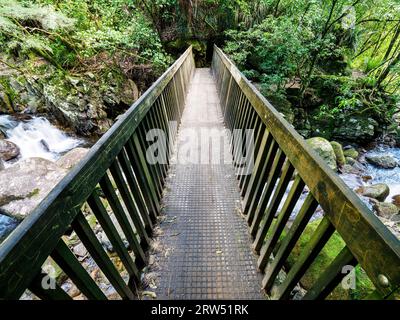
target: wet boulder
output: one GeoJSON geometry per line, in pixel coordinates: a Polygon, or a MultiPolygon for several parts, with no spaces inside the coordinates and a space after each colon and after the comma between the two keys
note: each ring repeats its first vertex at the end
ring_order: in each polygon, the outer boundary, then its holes
{"type": "Polygon", "coordinates": [[[77,163],[81,161],[84,156],[88,153],[89,149],[85,148],[74,148],[68,152],[55,162],[60,167],[64,169],[69,170],[74,167],[77,163]]]}
{"type": "Polygon", "coordinates": [[[351,147],[347,148],[344,148],[344,149],[343,153],[346,158],[349,157],[347,158],[357,159],[359,155],[358,151],[355,149],[351,147]]]}
{"type": "Polygon", "coordinates": [[[368,162],[376,166],[381,167],[387,169],[396,168],[399,164],[398,162],[392,155],[388,154],[385,154],[381,155],[366,155],[365,158],[368,162]]]}
{"type": "Polygon", "coordinates": [[[394,216],[399,214],[400,210],[400,208],[395,205],[395,204],[385,202],[373,201],[372,206],[377,215],[384,218],[389,219],[390,219],[394,216]]]}
{"type": "Polygon", "coordinates": [[[6,161],[16,158],[20,154],[20,150],[18,146],[12,142],[6,140],[0,139],[0,159],[6,161]]]}
{"type": "Polygon", "coordinates": [[[20,161],[12,166],[0,171],[0,181],[8,181],[0,184],[0,208],[1,212],[11,217],[21,220],[31,213],[36,206],[40,203],[55,186],[66,174],[68,171],[60,167],[48,160],[40,158],[29,158],[20,161]]]}
{"type": "Polygon", "coordinates": [[[400,209],[400,195],[394,195],[392,198],[392,203],[399,207],[400,209]]]}
{"type": "Polygon", "coordinates": [[[381,183],[378,184],[377,184],[366,186],[361,187],[356,190],[357,193],[363,196],[375,199],[379,201],[385,201],[390,192],[390,191],[389,187],[385,184],[381,183]]]}
{"type": "Polygon", "coordinates": [[[328,165],[329,167],[335,171],[337,170],[336,157],[334,150],[330,142],[327,140],[321,137],[314,137],[306,140],[313,150],[317,152],[321,157],[328,165]]]}

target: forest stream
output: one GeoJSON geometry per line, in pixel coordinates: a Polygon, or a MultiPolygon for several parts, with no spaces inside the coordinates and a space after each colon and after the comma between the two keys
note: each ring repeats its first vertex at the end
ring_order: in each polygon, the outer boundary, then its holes
{"type": "MultiPolygon", "coordinates": [[[[52,161],[57,161],[62,155],[75,148],[88,145],[88,141],[83,138],[69,135],[50,123],[45,117],[31,117],[21,120],[10,115],[0,115],[0,129],[5,136],[6,140],[15,144],[19,149],[19,156],[11,161],[4,162],[4,167],[7,168],[25,159],[36,157],[52,161]]],[[[347,172],[338,174],[352,190],[370,185],[384,183],[390,188],[390,194],[386,197],[385,202],[391,202],[393,197],[400,195],[400,166],[390,169],[382,168],[369,163],[365,159],[365,155],[378,156],[390,155],[400,163],[400,148],[379,145],[360,156],[362,164],[362,170],[357,173],[351,173],[347,172]]],[[[18,224],[18,220],[0,213],[0,243],[18,224]]],[[[373,209],[369,198],[359,195],[364,203],[371,209],[373,209]]],[[[292,216],[294,218],[301,205],[301,201],[296,207],[292,216]]],[[[312,220],[317,219],[322,215],[318,210],[312,220]]],[[[305,198],[306,194],[302,196],[305,198]]]]}
{"type": "MultiPolygon", "coordinates": [[[[67,134],[60,129],[51,124],[45,117],[26,117],[22,120],[10,115],[0,115],[0,131],[5,136],[5,140],[11,142],[19,148],[19,155],[13,159],[2,163],[5,169],[10,167],[25,159],[32,158],[40,158],[52,161],[57,161],[63,155],[69,151],[79,146],[87,145],[86,139],[71,136],[67,134]]],[[[16,219],[0,213],[0,242],[19,224],[16,219]]]]}

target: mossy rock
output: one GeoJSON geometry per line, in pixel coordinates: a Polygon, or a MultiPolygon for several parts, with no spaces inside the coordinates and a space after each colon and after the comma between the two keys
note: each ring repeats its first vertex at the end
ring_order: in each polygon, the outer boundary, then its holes
{"type": "Polygon", "coordinates": [[[347,157],[345,157],[346,163],[346,164],[351,165],[355,164],[356,162],[356,160],[354,158],[350,157],[345,156],[347,157]]]}
{"type": "MultiPolygon", "coordinates": [[[[309,268],[301,280],[301,284],[306,290],[311,288],[314,283],[344,247],[345,243],[339,234],[336,231],[331,237],[320,253],[309,268]]],[[[373,292],[375,288],[364,271],[358,265],[355,270],[356,276],[356,289],[344,289],[340,284],[328,295],[327,299],[340,300],[346,300],[361,299],[366,297],[373,292]]],[[[310,241],[321,220],[322,219],[318,219],[308,224],[305,230],[299,240],[296,244],[287,261],[289,266],[293,266],[306,246],[310,241]]]]}
{"type": "Polygon", "coordinates": [[[335,171],[337,170],[336,157],[335,153],[332,146],[329,141],[324,138],[320,137],[314,137],[306,140],[313,150],[317,152],[321,158],[325,161],[330,168],[335,171]]]}
{"type": "Polygon", "coordinates": [[[348,157],[353,159],[357,159],[359,155],[358,151],[353,148],[349,148],[351,149],[344,150],[343,153],[345,157],[348,157]]]}
{"type": "Polygon", "coordinates": [[[331,141],[330,143],[333,149],[336,156],[336,160],[338,165],[341,166],[343,166],[346,162],[343,150],[341,144],[335,141],[331,141]]]}

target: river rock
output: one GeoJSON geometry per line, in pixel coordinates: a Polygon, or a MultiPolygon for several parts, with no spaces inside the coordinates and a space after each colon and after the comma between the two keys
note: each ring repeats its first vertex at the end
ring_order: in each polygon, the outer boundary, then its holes
{"type": "Polygon", "coordinates": [[[88,252],[87,251],[87,250],[82,243],[78,243],[73,249],[73,251],[77,256],[82,257],[86,256],[88,252]]]}
{"type": "Polygon", "coordinates": [[[391,219],[393,216],[397,215],[400,211],[399,207],[391,203],[384,202],[380,202],[376,201],[377,202],[373,202],[372,206],[378,216],[383,217],[387,219],[391,219]]]}
{"type": "Polygon", "coordinates": [[[353,165],[354,164],[356,160],[353,158],[349,157],[345,157],[346,163],[346,164],[351,165],[353,165]]]}
{"type": "Polygon", "coordinates": [[[20,153],[20,151],[17,145],[10,141],[0,139],[0,159],[7,161],[16,158],[20,153]]]}
{"type": "Polygon", "coordinates": [[[68,171],[60,167],[48,160],[40,158],[27,158],[0,172],[0,181],[8,181],[0,184],[0,209],[5,214],[20,220],[25,218],[44,198],[65,175],[68,171]]]}
{"type": "Polygon", "coordinates": [[[392,203],[399,207],[400,209],[400,195],[396,195],[392,197],[392,203]]]}
{"type": "Polygon", "coordinates": [[[388,169],[397,167],[399,164],[397,160],[391,155],[389,154],[385,154],[387,155],[366,155],[365,158],[368,162],[379,167],[385,168],[388,169]]]}
{"type": "Polygon", "coordinates": [[[73,167],[88,153],[89,149],[85,148],[74,148],[68,152],[55,162],[60,167],[64,169],[70,170],[73,167]]]}
{"type": "Polygon", "coordinates": [[[358,151],[356,149],[352,148],[348,148],[343,151],[343,153],[346,158],[348,157],[353,159],[357,159],[359,155],[358,151]]]}
{"type": "Polygon", "coordinates": [[[380,183],[378,184],[377,184],[366,186],[361,187],[356,190],[356,192],[366,197],[372,198],[377,200],[380,201],[385,201],[386,197],[389,195],[390,191],[389,187],[386,184],[380,183]]]}
{"type": "Polygon", "coordinates": [[[330,143],[334,151],[336,158],[337,163],[339,166],[343,166],[346,162],[342,147],[343,146],[339,143],[335,141],[331,141],[330,143]]]}
{"type": "Polygon", "coordinates": [[[337,122],[332,132],[332,137],[335,139],[357,143],[369,141],[375,137],[377,132],[379,128],[379,125],[377,121],[371,118],[366,117],[362,115],[352,116],[350,118],[347,114],[343,113],[338,116],[336,120],[337,122]]]}
{"type": "Polygon", "coordinates": [[[329,141],[321,137],[314,137],[306,140],[313,150],[317,152],[328,165],[330,168],[336,171],[337,170],[336,157],[335,153],[332,146],[329,141]]]}
{"type": "Polygon", "coordinates": [[[124,82],[120,96],[121,100],[124,104],[129,105],[133,104],[139,97],[139,90],[135,82],[130,79],[126,79],[128,80],[124,82]]]}

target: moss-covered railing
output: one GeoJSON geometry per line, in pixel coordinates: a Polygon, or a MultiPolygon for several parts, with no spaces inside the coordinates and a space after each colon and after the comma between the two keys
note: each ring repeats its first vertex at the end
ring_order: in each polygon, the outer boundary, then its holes
{"type": "MultiPolygon", "coordinates": [[[[254,242],[254,249],[259,256],[258,267],[264,274],[262,286],[269,293],[274,286],[274,296],[279,299],[289,299],[292,290],[300,280],[336,230],[346,243],[345,247],[318,277],[315,282],[305,295],[304,299],[324,299],[341,281],[348,273],[343,271],[343,266],[359,264],[363,268],[375,286],[375,291],[368,298],[390,299],[399,294],[400,278],[400,242],[343,182],[308,145],[305,141],[293,128],[239,71],[221,50],[215,46],[212,67],[220,97],[222,110],[226,125],[231,131],[235,129],[254,129],[254,168],[251,174],[243,174],[242,169],[238,169],[239,184],[244,201],[244,210],[254,242]],[[285,280],[278,286],[273,285],[278,275],[314,213],[320,204],[324,212],[324,217],[295,263],[287,272],[285,280]],[[287,224],[297,202],[302,206],[288,229],[287,224]],[[304,201],[300,200],[303,192],[310,190],[304,201]],[[294,175],[294,182],[290,185],[294,175]]],[[[235,160],[245,147],[232,140],[231,148],[235,160]]]]}
{"type": "MultiPolygon", "coordinates": [[[[172,148],[176,135],[176,127],[168,125],[173,122],[179,124],[185,101],[186,91],[194,69],[193,55],[191,46],[140,98],[91,149],[88,154],[52,191],[40,204],[9,236],[0,246],[0,299],[18,299],[28,289],[41,299],[72,299],[59,285],[49,290],[41,286],[44,275],[41,268],[46,259],[50,256],[88,299],[106,299],[105,295],[68,247],[61,237],[67,232],[74,231],[93,259],[120,296],[124,299],[134,299],[137,295],[136,288],[140,287],[140,272],[147,263],[146,253],[153,226],[160,211],[160,201],[169,162],[150,164],[146,161],[146,151],[149,145],[145,134],[152,129],[161,129],[167,133],[167,148],[172,148]],[[129,275],[129,282],[124,281],[100,243],[80,208],[85,204],[91,209],[129,275]],[[125,246],[105,206],[105,200],[111,208],[129,243],[129,249],[125,246]]],[[[171,149],[166,152],[168,158],[171,149]]]]}

